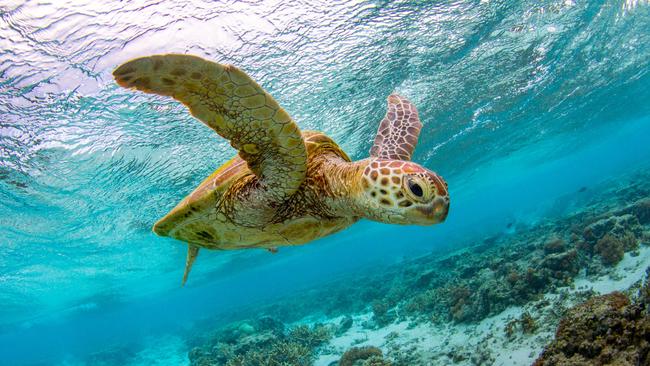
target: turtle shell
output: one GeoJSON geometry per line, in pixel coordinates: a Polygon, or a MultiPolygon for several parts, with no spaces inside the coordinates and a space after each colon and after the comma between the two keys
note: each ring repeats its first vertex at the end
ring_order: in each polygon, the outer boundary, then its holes
{"type": "MultiPolygon", "coordinates": [[[[236,200],[237,190],[244,186],[246,182],[257,179],[253,172],[249,169],[246,162],[237,155],[218,169],[208,177],[173,209],[153,226],[153,231],[158,235],[171,237],[196,245],[212,249],[235,249],[261,247],[266,248],[273,248],[278,246],[302,244],[342,229],[355,222],[357,218],[326,218],[314,216],[307,207],[283,207],[304,204],[310,200],[287,200],[284,206],[275,208],[280,211],[297,212],[298,216],[274,222],[249,222],[244,225],[232,221],[224,207],[238,207],[236,200]]],[[[348,157],[331,138],[320,132],[310,131],[303,131],[302,136],[308,152],[308,163],[320,154],[333,152],[345,160],[350,161],[348,157]]],[[[295,195],[300,196],[312,188],[308,184],[316,184],[317,180],[310,180],[308,175],[306,181],[295,195]]],[[[272,211],[264,217],[274,216],[272,211]]]]}

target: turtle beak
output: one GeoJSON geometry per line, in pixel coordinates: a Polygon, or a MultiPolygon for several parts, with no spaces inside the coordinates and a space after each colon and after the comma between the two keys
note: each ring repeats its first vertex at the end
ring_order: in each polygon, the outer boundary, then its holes
{"type": "Polygon", "coordinates": [[[450,202],[448,196],[443,197],[438,197],[434,200],[433,204],[433,215],[436,220],[436,222],[440,223],[445,221],[447,217],[449,209],[450,202]]]}
{"type": "Polygon", "coordinates": [[[446,220],[448,214],[449,208],[449,200],[448,196],[442,197],[438,196],[429,204],[417,207],[418,213],[422,216],[424,223],[430,225],[443,222],[446,220]]]}
{"type": "Polygon", "coordinates": [[[435,187],[436,195],[430,205],[428,215],[429,219],[433,221],[433,223],[440,223],[445,221],[447,217],[450,203],[449,194],[447,187],[447,184],[443,178],[434,172],[430,172],[430,179],[435,187]]]}

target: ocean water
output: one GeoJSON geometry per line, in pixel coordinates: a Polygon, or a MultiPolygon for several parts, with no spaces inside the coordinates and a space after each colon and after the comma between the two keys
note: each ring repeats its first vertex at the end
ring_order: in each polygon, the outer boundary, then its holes
{"type": "Polygon", "coordinates": [[[0,1],[0,365],[185,365],[196,338],[221,319],[236,319],[239,312],[308,292],[345,276],[377,275],[422,256],[450,253],[491,235],[507,235],[520,226],[533,226],[576,209],[567,203],[576,197],[595,197],[600,190],[634,172],[650,172],[650,2],[641,0],[611,1],[300,1],[185,1],[0,1]],[[121,89],[112,81],[112,69],[131,58],[159,53],[189,53],[242,68],[271,93],[303,129],[324,131],[354,159],[366,158],[390,92],[400,92],[417,106],[424,126],[413,160],[443,175],[450,186],[451,208],[446,223],[430,227],[384,225],[364,220],[337,234],[303,246],[281,248],[276,256],[262,250],[218,252],[202,250],[186,286],[180,287],[187,247],[182,243],[153,235],[150,227],[207,176],[236,153],[227,142],[196,121],[175,101],[121,89]]]}

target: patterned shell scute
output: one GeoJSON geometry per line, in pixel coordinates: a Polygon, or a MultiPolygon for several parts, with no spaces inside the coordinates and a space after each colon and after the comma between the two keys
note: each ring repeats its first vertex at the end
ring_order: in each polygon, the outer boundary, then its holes
{"type": "MultiPolygon", "coordinates": [[[[308,175],[304,183],[295,194],[288,198],[284,203],[273,209],[274,215],[273,220],[263,225],[244,225],[229,220],[228,209],[237,205],[237,193],[246,182],[254,181],[256,177],[240,156],[236,156],[207,178],[175,208],[155,225],[154,230],[159,234],[168,236],[203,247],[213,249],[272,248],[282,245],[298,245],[341,230],[355,222],[356,218],[330,218],[325,214],[315,217],[314,212],[319,210],[322,204],[314,193],[318,191],[318,180],[308,175]]],[[[325,154],[333,154],[349,162],[351,160],[332,139],[320,132],[303,130],[302,135],[308,155],[308,170],[318,170],[317,161],[325,154]]]]}

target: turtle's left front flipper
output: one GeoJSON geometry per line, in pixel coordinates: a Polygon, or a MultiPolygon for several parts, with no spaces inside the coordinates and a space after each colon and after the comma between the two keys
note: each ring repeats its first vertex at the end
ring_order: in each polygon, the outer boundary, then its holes
{"type": "Polygon", "coordinates": [[[200,120],[223,137],[229,140],[259,179],[261,186],[259,197],[272,201],[279,202],[283,201],[297,190],[305,178],[307,155],[305,145],[298,127],[287,113],[279,105],[272,96],[265,91],[243,71],[231,65],[224,65],[205,60],[195,56],[174,54],[137,58],[122,65],[112,72],[118,84],[126,88],[133,88],[148,93],[170,96],[186,105],[193,116],[200,120]]]}

